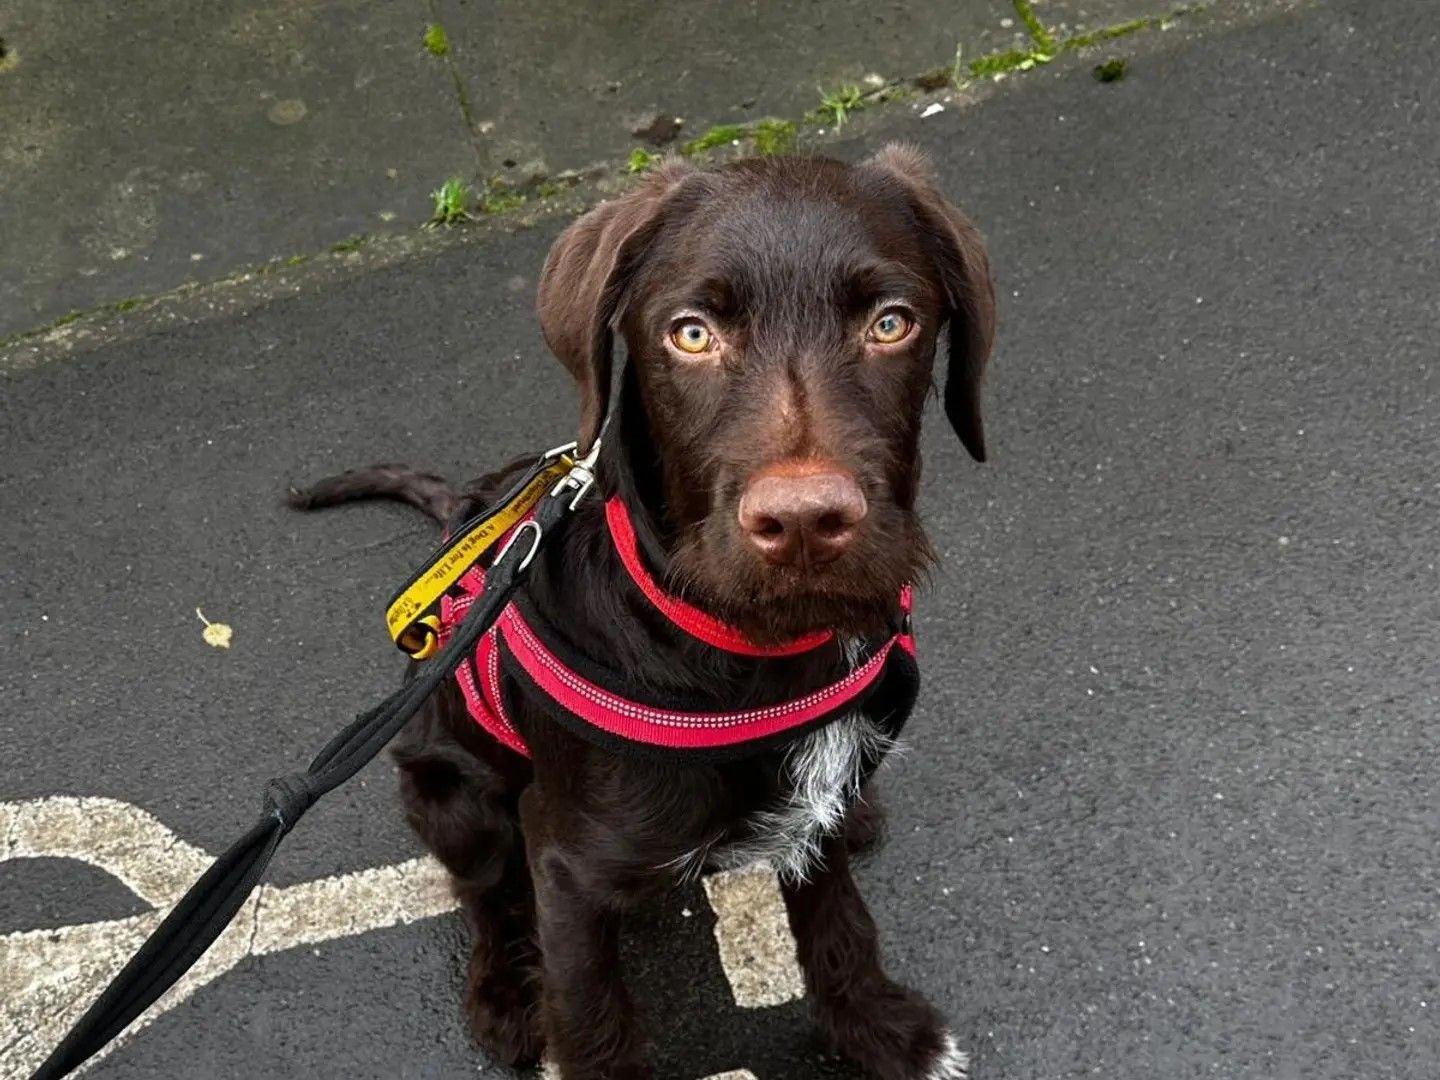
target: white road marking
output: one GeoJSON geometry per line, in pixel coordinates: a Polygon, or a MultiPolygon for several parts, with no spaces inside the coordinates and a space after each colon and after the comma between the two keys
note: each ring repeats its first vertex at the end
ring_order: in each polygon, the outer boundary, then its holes
{"type": "MultiPolygon", "coordinates": [[[[35,857],[70,858],[92,865],[115,877],[153,910],[126,918],[0,935],[0,1077],[29,1075],[192,883],[209,867],[213,857],[183,840],[152,815],[131,804],[99,797],[58,796],[0,804],[0,862],[35,857]]],[[[222,935],[189,973],[93,1060],[98,1060],[201,988],[247,959],[441,915],[454,909],[444,870],[427,857],[284,887],[261,885],[222,935]]],[[[769,869],[758,866],[720,873],[705,880],[706,893],[717,917],[715,932],[723,968],[738,1006],[749,1009],[778,1004],[803,996],[804,989],[777,879],[769,869]]],[[[757,1080],[753,1073],[743,1069],[713,1075],[705,1080],[757,1080]]]]}
{"type": "Polygon", "coordinates": [[[179,838],[161,822],[136,806],[108,798],[55,796],[22,802],[0,803],[0,861],[31,857],[70,858],[88,863],[112,875],[145,902],[155,907],[169,907],[210,866],[211,856],[179,838]]]}
{"type": "Polygon", "coordinates": [[[737,1006],[749,1009],[774,1006],[803,997],[805,986],[776,873],[763,863],[721,872],[705,877],[703,884],[710,903],[717,916],[714,932],[722,965],[737,1006]]]}
{"type": "MultiPolygon", "coordinates": [[[[43,856],[76,858],[111,873],[156,910],[123,919],[12,933],[0,938],[0,1077],[29,1075],[212,859],[136,806],[107,799],[57,797],[0,805],[0,860],[43,856]]],[[[240,911],[236,919],[192,969],[104,1051],[118,1047],[159,1016],[247,958],[432,917],[454,909],[443,870],[428,857],[281,888],[262,884],[240,911]]]]}

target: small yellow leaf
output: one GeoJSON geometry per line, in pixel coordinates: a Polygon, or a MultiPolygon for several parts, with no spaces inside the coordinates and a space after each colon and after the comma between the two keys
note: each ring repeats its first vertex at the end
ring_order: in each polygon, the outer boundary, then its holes
{"type": "Polygon", "coordinates": [[[233,631],[228,624],[209,621],[198,607],[195,612],[205,626],[202,632],[203,640],[212,647],[226,649],[230,647],[233,631]]]}
{"type": "Polygon", "coordinates": [[[232,627],[222,623],[209,623],[202,632],[203,638],[207,644],[219,648],[229,648],[232,636],[232,627]]]}

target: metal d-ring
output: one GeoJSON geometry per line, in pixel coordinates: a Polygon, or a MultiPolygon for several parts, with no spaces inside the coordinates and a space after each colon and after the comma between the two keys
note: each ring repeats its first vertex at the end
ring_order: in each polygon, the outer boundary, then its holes
{"type": "Polygon", "coordinates": [[[528,529],[533,530],[533,540],[530,549],[516,568],[516,573],[524,571],[530,564],[539,550],[543,532],[538,522],[531,518],[521,523],[510,536],[496,557],[492,565],[499,565],[504,559],[521,534],[528,529]]]}

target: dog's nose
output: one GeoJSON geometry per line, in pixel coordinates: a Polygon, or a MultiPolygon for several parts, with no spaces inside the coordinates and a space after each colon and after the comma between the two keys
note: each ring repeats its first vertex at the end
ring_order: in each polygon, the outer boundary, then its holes
{"type": "Polygon", "coordinates": [[[801,469],[785,468],[762,471],[751,478],[742,495],[738,510],[739,524],[748,539],[766,560],[777,565],[817,565],[833,561],[853,542],[857,525],[867,516],[866,498],[853,476],[834,467],[817,463],[817,467],[801,469]]]}

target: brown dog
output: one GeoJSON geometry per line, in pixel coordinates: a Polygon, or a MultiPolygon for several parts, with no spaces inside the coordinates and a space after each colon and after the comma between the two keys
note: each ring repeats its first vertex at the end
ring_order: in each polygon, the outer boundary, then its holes
{"type": "MultiPolygon", "coordinates": [[[[599,462],[602,493],[627,508],[646,570],[663,587],[756,645],[749,653],[718,649],[664,617],[617,553],[600,499],[590,500],[544,549],[522,602],[555,650],[596,682],[670,700],[764,710],[856,672],[869,645],[898,626],[897,596],[925,570],[932,553],[916,515],[921,417],[942,329],[949,328],[945,410],[967,450],[985,459],[979,386],[995,328],[993,291],[983,246],[972,226],[940,196],[924,160],[895,146],[856,167],[825,159],[743,161],[704,171],[669,163],[632,192],[583,216],[557,241],[545,268],[538,301],[543,334],[580,386],[582,449],[601,432],[617,332],[628,355],[618,407],[599,462]],[[824,643],[791,654],[785,644],[808,636],[824,643]]],[[[461,690],[447,686],[408,727],[396,752],[409,821],[450,872],[474,933],[467,992],[467,1016],[480,1043],[505,1063],[535,1062],[546,1051],[568,1080],[623,1080],[653,1075],[618,965],[618,917],[639,900],[705,868],[763,858],[776,867],[819,1022],[837,1049],[882,1080],[939,1080],[963,1076],[966,1063],[933,1007],[883,973],[873,923],[848,869],[849,848],[874,832],[860,790],[912,700],[887,688],[815,724],[721,754],[656,753],[588,733],[502,650],[497,693],[531,760],[500,744],[475,722],[461,690]]],[[[454,525],[503,491],[513,466],[453,492],[439,477],[380,466],[326,480],[293,500],[306,507],[371,496],[402,498],[454,525]]]]}

